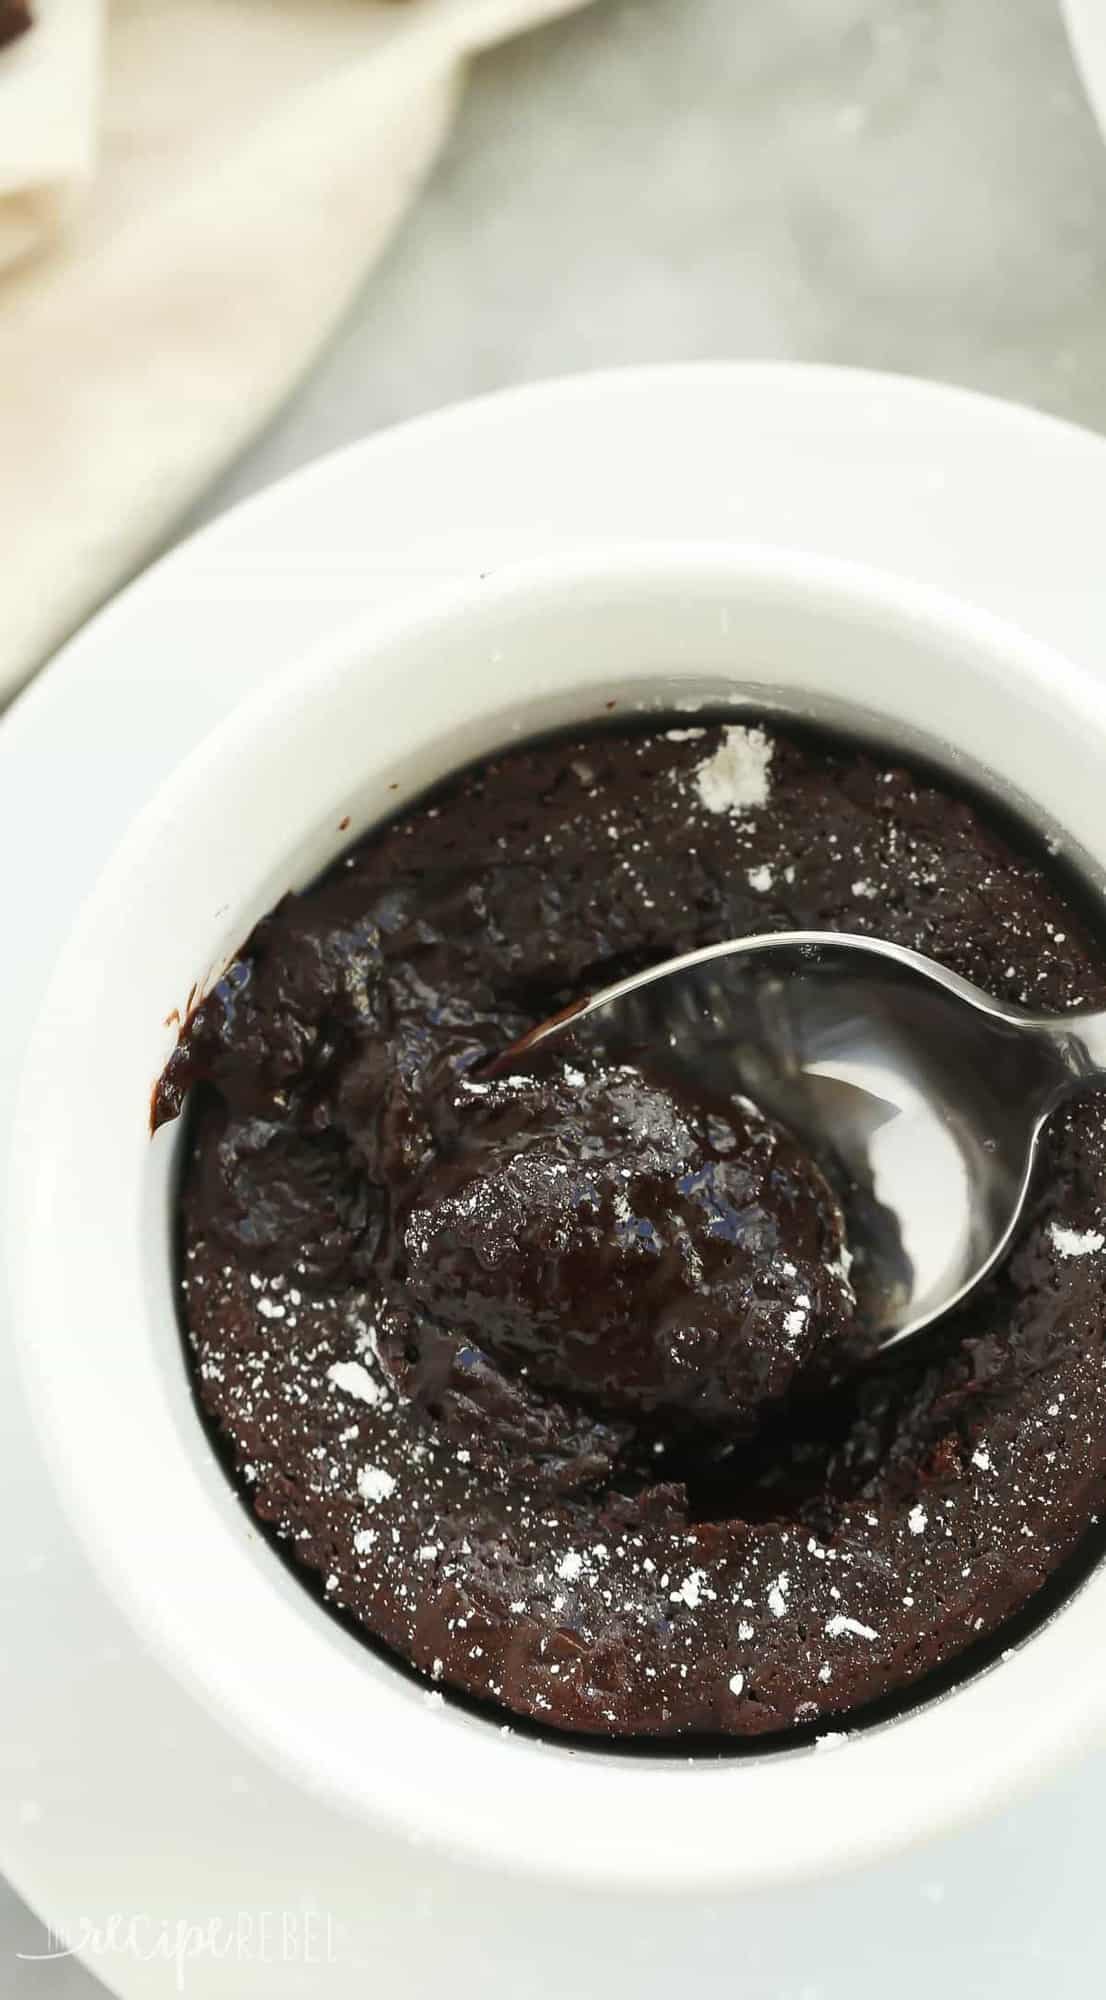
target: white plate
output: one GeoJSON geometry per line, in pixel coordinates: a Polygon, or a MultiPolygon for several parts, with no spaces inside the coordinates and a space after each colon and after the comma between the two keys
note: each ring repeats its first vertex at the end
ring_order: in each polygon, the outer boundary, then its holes
{"type": "MultiPolygon", "coordinates": [[[[924,384],[817,369],[715,366],[587,378],[524,390],[423,420],[328,459],[238,510],[150,571],[73,642],[0,727],[0,823],[8,865],[5,1040],[0,1062],[0,1130],[32,1005],[79,899],[134,810],[187,749],[250,687],[351,615],[419,589],[424,580],[594,541],[745,537],[857,557],[955,592],[1019,623],[1096,671],[1106,671],[1106,604],[1101,583],[1101,524],[1106,518],[1106,442],[1041,417],[924,384]]],[[[945,1986],[963,2000],[977,1994],[1085,1993],[1106,1943],[1096,1859],[1104,1757],[982,1828],[853,1878],[751,1903],[642,1904],[503,1884],[422,1851],[372,1844],[333,1809],[293,1788],[222,1731],[135,1642],[90,1577],[56,1510],[4,1351],[0,1349],[0,1450],[7,1500],[0,1554],[6,1621],[19,1642],[0,1666],[5,1766],[3,1864],[43,1916],[75,1926],[117,1913],[132,1925],[90,1940],[86,1960],[127,1999],[177,1990],[159,1923],[223,1924],[211,1947],[192,1935],[183,1989],[201,2000],[348,1996],[399,1982],[411,1994],[658,1997],[677,1981],[744,2000],[882,2000],[891,1964],[902,2000],[945,1986]]]]}
{"type": "Polygon", "coordinates": [[[1060,0],[1074,54],[1088,94],[1106,137],[1106,0],[1060,0]]]}

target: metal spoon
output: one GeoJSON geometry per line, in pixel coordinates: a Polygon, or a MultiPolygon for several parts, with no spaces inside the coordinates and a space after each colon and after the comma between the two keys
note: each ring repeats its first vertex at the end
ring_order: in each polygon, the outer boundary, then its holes
{"type": "Polygon", "coordinates": [[[822,932],[792,932],[740,940],[689,954],[612,985],[539,1027],[494,1064],[497,1071],[570,1035],[616,1059],[638,1059],[709,1096],[742,1094],[797,1134],[831,1181],[844,1209],[860,1327],[871,1349],[904,1341],[959,1304],[991,1272],[1012,1244],[1028,1193],[1040,1134],[1052,1111],[1083,1086],[1106,1083],[1106,1013],[1047,1017],[1006,1006],[919,953],[866,937],[822,932]]]}

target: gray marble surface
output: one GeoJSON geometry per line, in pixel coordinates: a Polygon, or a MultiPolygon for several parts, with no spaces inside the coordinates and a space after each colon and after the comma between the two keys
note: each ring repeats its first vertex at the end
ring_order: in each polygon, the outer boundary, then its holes
{"type": "Polygon", "coordinates": [[[1106,426],[1106,155],[1074,71],[1054,0],[596,0],[589,10],[480,63],[450,144],[422,199],[328,353],[277,423],[206,502],[203,517],[327,448],[423,409],[520,380],[617,363],[753,356],[852,363],[953,380],[1106,426]]]}
{"type": "MultiPolygon", "coordinates": [[[[476,66],[455,132],[419,203],[319,365],[270,428],[197,511],[198,522],[336,444],[443,402],[542,375],[631,362],[748,356],[847,362],[947,379],[1025,401],[1106,430],[1106,155],[1079,86],[1053,0],[596,0],[591,10],[485,58],[476,66]]],[[[74,1964],[26,1964],[15,1953],[43,1949],[41,1927],[0,1885],[0,1990],[45,2000],[93,2000],[100,1986],[74,1964]]]]}

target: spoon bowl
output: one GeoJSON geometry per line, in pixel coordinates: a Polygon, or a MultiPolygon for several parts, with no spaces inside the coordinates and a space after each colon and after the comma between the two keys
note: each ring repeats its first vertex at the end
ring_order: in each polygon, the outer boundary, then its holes
{"type": "Polygon", "coordinates": [[[1052,1111],[1079,1087],[1106,1080],[1106,1015],[1041,1016],[1005,1005],[924,955],[877,939],[844,933],[790,932],[743,939],[687,954],[604,989],[536,1029],[495,1065],[503,1068],[568,1036],[611,1059],[645,1061],[685,1087],[716,1097],[744,1096],[796,1135],[829,1179],[843,1207],[860,1334],[868,1348],[884,1348],[913,1336],[963,1301],[1010,1249],[1029,1192],[1040,1134],[1052,1111]]]}

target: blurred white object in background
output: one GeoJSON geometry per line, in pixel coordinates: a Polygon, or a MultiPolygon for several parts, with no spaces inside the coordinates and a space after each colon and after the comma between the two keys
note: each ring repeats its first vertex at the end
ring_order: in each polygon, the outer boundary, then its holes
{"type": "Polygon", "coordinates": [[[199,491],[255,429],[316,352],[416,190],[448,125],[465,56],[493,41],[584,3],[580,0],[112,0],[36,0],[34,27],[0,52],[0,543],[19,558],[6,565],[0,619],[0,697],[14,689],[94,604],[156,547],[199,491]]]}
{"type": "Polygon", "coordinates": [[[1106,137],[1106,0],[1060,0],[1076,62],[1091,102],[1106,137]]]}
{"type": "Polygon", "coordinates": [[[35,249],[59,227],[88,182],[94,158],[103,0],[40,0],[33,30],[0,52],[0,272],[35,249]]]}

